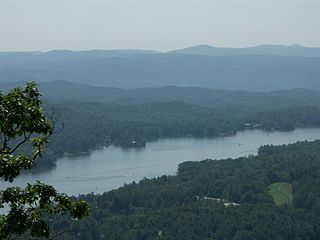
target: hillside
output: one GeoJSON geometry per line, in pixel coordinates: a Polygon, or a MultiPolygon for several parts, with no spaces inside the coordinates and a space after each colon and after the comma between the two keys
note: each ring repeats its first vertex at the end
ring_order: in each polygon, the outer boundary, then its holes
{"type": "MultiPolygon", "coordinates": [[[[95,240],[106,239],[146,239],[180,239],[187,240],[206,239],[259,240],[280,239],[284,240],[299,239],[317,240],[320,236],[320,220],[319,215],[320,187],[320,141],[304,142],[277,147],[271,146],[264,146],[260,148],[258,156],[217,161],[212,159],[199,162],[186,162],[179,165],[177,176],[164,176],[152,179],[144,179],[138,183],[133,183],[112,191],[99,195],[88,194],[79,198],[89,201],[92,207],[89,219],[75,223],[71,226],[77,234],[69,234],[60,239],[76,239],[72,236],[81,236],[81,239],[91,239],[95,240]],[[275,201],[269,191],[269,187],[282,182],[292,187],[292,200],[282,205],[275,201]]],[[[56,219],[57,227],[60,220],[56,219]]]]}

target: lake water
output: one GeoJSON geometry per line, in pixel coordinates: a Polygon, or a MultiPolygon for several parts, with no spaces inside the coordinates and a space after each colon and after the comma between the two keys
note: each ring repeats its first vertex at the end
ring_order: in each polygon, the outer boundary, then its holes
{"type": "Polygon", "coordinates": [[[34,182],[37,180],[54,185],[60,192],[64,192],[70,195],[77,195],[81,193],[88,193],[92,192],[99,193],[119,187],[126,183],[140,180],[145,177],[150,178],[160,176],[165,174],[170,175],[175,174],[179,163],[186,161],[199,161],[209,158],[214,159],[235,158],[252,154],[256,154],[259,146],[267,144],[278,145],[292,143],[299,141],[320,139],[320,128],[310,128],[306,129],[298,129],[288,132],[265,132],[261,130],[248,130],[239,132],[234,136],[223,137],[208,139],[180,138],[178,139],[166,139],[148,143],[145,148],[137,149],[123,149],[119,147],[111,146],[98,150],[93,151],[90,155],[74,157],[64,157],[58,160],[55,168],[48,172],[24,175],[17,178],[14,184],[20,186],[24,186],[26,182],[34,182]]]}

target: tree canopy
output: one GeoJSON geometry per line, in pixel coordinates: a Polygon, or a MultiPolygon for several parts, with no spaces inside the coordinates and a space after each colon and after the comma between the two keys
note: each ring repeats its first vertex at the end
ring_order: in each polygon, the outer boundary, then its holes
{"type": "MultiPolygon", "coordinates": [[[[16,88],[5,94],[0,93],[0,176],[4,181],[11,182],[24,170],[30,170],[34,165],[36,159],[40,157],[49,138],[53,134],[54,128],[53,122],[44,115],[40,98],[40,94],[35,83],[28,83],[25,88],[16,88]]],[[[45,221],[52,215],[61,214],[65,214],[74,219],[82,218],[88,214],[88,204],[84,201],[76,201],[64,194],[58,193],[53,186],[47,185],[40,182],[33,184],[27,184],[26,188],[14,187],[9,187],[5,189],[0,189],[0,208],[2,211],[0,214],[0,239],[11,239],[17,235],[26,234],[30,234],[35,237],[44,237],[52,239],[55,235],[50,232],[48,221],[45,221]]]]}

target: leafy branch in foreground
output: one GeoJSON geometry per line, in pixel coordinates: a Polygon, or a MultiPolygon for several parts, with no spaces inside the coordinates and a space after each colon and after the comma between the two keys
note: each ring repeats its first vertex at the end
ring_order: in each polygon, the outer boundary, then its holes
{"type": "MultiPolygon", "coordinates": [[[[50,136],[54,133],[54,121],[50,121],[44,114],[41,106],[40,95],[35,83],[28,83],[25,88],[16,88],[6,94],[0,93],[0,177],[5,181],[13,182],[16,177],[20,174],[22,170],[28,170],[32,168],[36,159],[40,157],[50,136]]],[[[58,193],[53,186],[38,182],[34,184],[27,184],[26,188],[13,187],[9,187],[5,189],[0,189],[0,209],[7,210],[6,213],[0,213],[0,239],[12,239],[14,236],[29,233],[34,237],[43,237],[51,239],[58,234],[50,236],[49,224],[45,219],[56,214],[67,215],[71,218],[76,219],[85,217],[88,213],[88,204],[83,201],[75,201],[66,195],[58,193]]]]}

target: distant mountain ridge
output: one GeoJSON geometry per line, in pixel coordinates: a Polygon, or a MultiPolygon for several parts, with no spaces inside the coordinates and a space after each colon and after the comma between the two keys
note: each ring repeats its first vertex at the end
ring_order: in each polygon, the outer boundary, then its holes
{"type": "Polygon", "coordinates": [[[171,51],[171,53],[180,54],[205,55],[208,56],[221,56],[244,55],[263,55],[286,56],[290,56],[313,57],[320,57],[320,47],[315,47],[311,48],[302,46],[297,44],[294,44],[289,46],[275,45],[261,45],[253,47],[239,48],[223,48],[215,47],[208,45],[199,45],[177,50],[171,51]]]}
{"type": "Polygon", "coordinates": [[[221,56],[244,55],[263,55],[286,56],[315,57],[320,57],[320,47],[307,47],[297,44],[287,45],[289,46],[268,44],[249,47],[236,48],[230,47],[217,47],[205,44],[201,44],[185,48],[177,49],[165,52],[141,49],[126,49],[104,50],[97,49],[87,50],[53,50],[45,52],[40,51],[22,52],[0,52],[0,63],[5,59],[13,59],[15,60],[19,57],[23,59],[27,57],[44,61],[65,60],[97,59],[111,57],[129,57],[138,55],[153,54],[164,54],[168,53],[181,54],[202,55],[209,56],[221,56]]]}
{"type": "Polygon", "coordinates": [[[61,61],[71,61],[92,60],[96,60],[115,57],[129,57],[138,55],[153,54],[157,54],[161,52],[150,50],[146,50],[124,49],[119,49],[117,50],[83,50],[79,51],[67,50],[54,50],[46,52],[37,51],[33,52],[0,52],[0,64],[26,64],[50,62],[61,61]]]}

